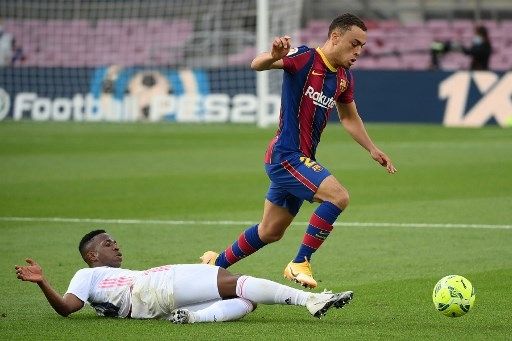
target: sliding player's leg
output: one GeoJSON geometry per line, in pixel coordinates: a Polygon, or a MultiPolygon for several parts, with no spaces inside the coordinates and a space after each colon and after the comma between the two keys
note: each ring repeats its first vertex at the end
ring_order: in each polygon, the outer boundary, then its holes
{"type": "Polygon", "coordinates": [[[330,307],[341,308],[352,300],[352,292],[348,291],[334,294],[329,292],[319,293],[311,293],[290,287],[268,280],[244,275],[240,276],[234,275],[223,268],[198,264],[196,265],[176,265],[173,282],[173,299],[175,309],[171,312],[170,320],[175,323],[209,322],[234,320],[242,317],[254,309],[257,303],[266,304],[297,305],[306,307],[311,314],[316,317],[322,317],[330,307]]]}
{"type": "Polygon", "coordinates": [[[245,275],[237,276],[230,274],[227,270],[220,268],[218,278],[218,285],[219,293],[223,298],[238,297],[243,298],[258,304],[274,304],[304,306],[314,317],[322,317],[330,307],[341,308],[351,300],[353,293],[349,291],[334,294],[329,292],[319,293],[312,293],[290,287],[265,279],[245,275]]]}
{"type": "Polygon", "coordinates": [[[238,298],[224,300],[220,299],[181,307],[174,310],[169,318],[171,322],[178,324],[210,322],[221,322],[238,320],[255,309],[257,305],[246,299],[238,298]]]}

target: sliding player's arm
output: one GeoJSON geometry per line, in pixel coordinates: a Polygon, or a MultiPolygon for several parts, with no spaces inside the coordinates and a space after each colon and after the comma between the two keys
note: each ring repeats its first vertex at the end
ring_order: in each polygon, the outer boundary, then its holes
{"type": "Polygon", "coordinates": [[[281,37],[275,37],[273,41],[271,51],[262,53],[257,56],[251,63],[251,68],[256,71],[260,71],[272,69],[283,69],[283,63],[282,58],[286,56],[290,50],[291,46],[291,38],[288,36],[283,36],[281,37]]]}
{"type": "Polygon", "coordinates": [[[58,314],[65,317],[74,312],[78,311],[84,306],[84,302],[74,295],[69,293],[62,296],[51,286],[43,274],[42,268],[32,259],[26,259],[26,262],[30,265],[24,266],[20,266],[16,265],[15,267],[17,278],[23,281],[29,281],[38,284],[38,285],[52,307],[58,314]]]}
{"type": "Polygon", "coordinates": [[[385,168],[391,174],[397,172],[390,158],[386,154],[376,147],[366,131],[364,124],[357,110],[356,103],[352,101],[348,103],[336,102],[339,117],[342,124],[356,142],[357,142],[364,148],[369,151],[372,158],[385,168]]]}

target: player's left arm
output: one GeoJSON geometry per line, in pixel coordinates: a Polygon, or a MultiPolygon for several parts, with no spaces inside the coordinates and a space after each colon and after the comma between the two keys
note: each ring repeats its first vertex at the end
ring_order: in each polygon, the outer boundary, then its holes
{"type": "Polygon", "coordinates": [[[371,157],[381,165],[391,174],[395,173],[397,171],[389,157],[374,144],[367,132],[363,122],[357,110],[355,100],[348,103],[336,102],[339,117],[342,124],[356,142],[357,142],[370,153],[371,157]]]}

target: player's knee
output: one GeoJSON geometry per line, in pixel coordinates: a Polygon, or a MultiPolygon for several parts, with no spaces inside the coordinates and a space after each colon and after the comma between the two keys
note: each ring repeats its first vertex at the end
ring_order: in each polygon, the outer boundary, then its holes
{"type": "Polygon", "coordinates": [[[252,307],[251,311],[252,311],[256,310],[257,306],[257,303],[253,302],[254,301],[249,301],[252,307]]]}
{"type": "Polygon", "coordinates": [[[331,202],[335,205],[341,209],[345,209],[349,204],[349,200],[350,200],[348,191],[342,188],[338,188],[333,194],[333,198],[331,202]]]}
{"type": "Polygon", "coordinates": [[[349,203],[349,193],[333,176],[329,176],[322,182],[319,189],[314,197],[315,200],[320,202],[327,201],[332,203],[341,209],[345,209],[349,203]]]}
{"type": "Polygon", "coordinates": [[[223,268],[219,268],[219,271],[217,275],[217,285],[219,293],[222,298],[229,298],[236,297],[236,288],[238,280],[240,275],[236,274],[232,274],[227,270],[223,268]]]}
{"type": "Polygon", "coordinates": [[[267,231],[267,232],[263,234],[260,238],[263,242],[267,243],[271,243],[275,242],[279,240],[283,237],[284,233],[285,232],[277,231],[267,231]]]}
{"type": "Polygon", "coordinates": [[[260,226],[259,231],[258,229],[260,239],[265,243],[271,243],[275,242],[279,240],[283,237],[285,230],[285,229],[278,228],[271,225],[265,226],[260,224],[260,226]]]}

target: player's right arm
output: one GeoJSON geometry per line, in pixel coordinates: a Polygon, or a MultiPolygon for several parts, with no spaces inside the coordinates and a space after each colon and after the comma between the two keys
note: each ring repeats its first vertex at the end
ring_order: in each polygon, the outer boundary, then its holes
{"type": "Polygon", "coordinates": [[[283,36],[281,37],[275,37],[273,41],[271,51],[262,53],[257,56],[251,63],[251,69],[256,71],[260,71],[272,69],[283,69],[283,62],[282,58],[286,56],[290,50],[291,46],[291,38],[288,36],[283,36]]]}
{"type": "Polygon", "coordinates": [[[16,265],[15,267],[17,278],[23,281],[29,281],[38,284],[38,285],[52,307],[58,314],[65,317],[74,312],[78,311],[84,306],[84,302],[72,294],[68,293],[62,296],[56,291],[53,288],[46,279],[43,274],[42,268],[32,259],[26,259],[26,262],[30,265],[24,266],[20,266],[16,265]]]}

